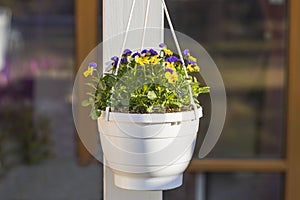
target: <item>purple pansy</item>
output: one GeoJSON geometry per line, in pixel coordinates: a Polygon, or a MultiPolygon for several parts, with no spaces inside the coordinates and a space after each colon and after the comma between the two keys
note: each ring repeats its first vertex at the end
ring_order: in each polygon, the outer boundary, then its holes
{"type": "Polygon", "coordinates": [[[123,55],[129,56],[130,54],[131,56],[132,51],[128,49],[126,49],[123,51],[123,55]]]}
{"type": "Polygon", "coordinates": [[[159,46],[160,48],[164,48],[168,46],[164,43],[163,43],[159,44],[159,46]]]}
{"type": "Polygon", "coordinates": [[[128,63],[128,59],[126,57],[121,59],[121,64],[125,64],[128,63]]]}
{"type": "Polygon", "coordinates": [[[170,72],[171,74],[175,71],[169,68],[167,68],[166,67],[165,72],[170,72]]]}
{"type": "Polygon", "coordinates": [[[147,54],[149,52],[147,51],[149,50],[145,49],[141,51],[141,54],[147,54]]]}
{"type": "Polygon", "coordinates": [[[111,61],[118,62],[119,58],[116,56],[115,56],[110,59],[113,60],[111,61]]]}
{"type": "Polygon", "coordinates": [[[185,49],[183,52],[184,56],[188,56],[190,54],[190,50],[189,49],[185,49]]]}
{"type": "Polygon", "coordinates": [[[92,63],[89,63],[89,66],[93,68],[96,68],[97,66],[98,65],[94,62],[90,62],[92,63]]]}
{"type": "Polygon", "coordinates": [[[142,69],[142,66],[139,65],[138,67],[137,65],[137,69],[142,69]]]}
{"type": "Polygon", "coordinates": [[[186,65],[193,64],[191,65],[196,65],[196,63],[192,60],[188,60],[186,63],[186,65]]]}
{"type": "Polygon", "coordinates": [[[137,52],[133,54],[132,57],[133,58],[137,57],[135,56],[140,56],[141,54],[137,52]]]}
{"type": "Polygon", "coordinates": [[[151,55],[157,55],[158,54],[157,51],[153,50],[155,49],[150,49],[149,52],[151,55]]]}
{"type": "Polygon", "coordinates": [[[166,62],[173,63],[171,62],[175,62],[179,59],[175,56],[171,56],[167,58],[166,61],[166,62]]]}

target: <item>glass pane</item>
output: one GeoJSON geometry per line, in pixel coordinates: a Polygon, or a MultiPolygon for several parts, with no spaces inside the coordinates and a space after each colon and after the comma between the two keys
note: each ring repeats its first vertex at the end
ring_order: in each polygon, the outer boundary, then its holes
{"type": "MultiPolygon", "coordinates": [[[[250,1],[246,0],[189,0],[185,1],[179,0],[169,0],[168,6],[176,29],[192,37],[206,48],[216,63],[223,77],[227,93],[228,108],[226,120],[222,136],[209,157],[233,157],[242,158],[272,157],[279,158],[283,156],[284,152],[285,114],[286,71],[287,29],[287,1],[257,0],[250,1]]],[[[209,122],[209,113],[201,121],[201,132],[205,131],[209,122]]],[[[205,97],[201,100],[205,110],[209,112],[209,98],[205,97]]]]}
{"type": "Polygon", "coordinates": [[[264,200],[268,199],[277,200],[283,200],[283,179],[281,174],[273,173],[240,173],[219,173],[197,174],[186,174],[183,187],[178,189],[164,192],[164,200],[181,200],[183,199],[188,200],[230,200],[234,199],[251,200],[264,200]]]}
{"type": "Polygon", "coordinates": [[[96,164],[86,167],[79,166],[77,158],[75,133],[71,109],[71,99],[74,71],[74,1],[46,0],[41,2],[37,0],[23,1],[15,1],[0,0],[0,86],[0,199],[6,200],[19,199],[44,200],[67,199],[99,199],[101,195],[101,169],[96,164]]]}

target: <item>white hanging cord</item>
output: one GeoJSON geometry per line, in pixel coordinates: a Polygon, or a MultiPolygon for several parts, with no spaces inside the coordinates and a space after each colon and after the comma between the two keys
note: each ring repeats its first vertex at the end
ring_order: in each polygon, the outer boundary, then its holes
{"type": "MultiPolygon", "coordinates": [[[[129,30],[130,29],[130,25],[132,20],[133,13],[136,2],[136,0],[133,0],[131,7],[131,12],[130,10],[129,18],[128,20],[126,29],[124,38],[121,50],[120,56],[117,62],[117,64],[115,74],[116,76],[118,73],[119,67],[121,62],[121,58],[123,54],[124,49],[126,44],[127,39],[129,30]]],[[[110,106],[106,107],[106,111],[105,111],[106,113],[105,118],[108,122],[109,121],[110,115],[110,107],[108,107],[110,106]]]]}
{"type": "Polygon", "coordinates": [[[183,56],[181,50],[176,34],[171,20],[170,15],[167,8],[165,1],[166,0],[161,0],[163,5],[164,10],[167,18],[168,23],[170,27],[173,38],[179,55],[180,56],[180,60],[182,61],[183,66],[186,77],[187,78],[188,78],[188,74],[186,68],[183,56]]]}
{"type": "MultiPolygon", "coordinates": [[[[170,27],[173,38],[179,55],[182,63],[186,78],[190,78],[189,77],[184,60],[180,47],[175,31],[169,14],[165,1],[166,0],[161,0],[163,6],[167,19],[168,23],[170,27]]],[[[199,114],[198,115],[197,108],[197,107],[194,101],[193,96],[191,85],[190,84],[188,88],[189,90],[190,102],[194,109],[196,119],[197,119],[199,114]]]]}
{"type": "MultiPolygon", "coordinates": [[[[189,78],[182,53],[179,44],[173,25],[170,16],[166,5],[165,0],[161,0],[167,19],[168,23],[170,27],[173,38],[179,55],[182,63],[186,78],[189,78]]],[[[137,0],[133,0],[129,17],[125,34],[119,59],[117,63],[117,65],[115,75],[119,74],[118,73],[122,55],[125,48],[130,26],[132,19],[134,8],[137,0]]],[[[147,7],[145,15],[144,28],[143,30],[142,43],[141,47],[143,48],[144,43],[145,39],[145,30],[147,26],[148,19],[150,6],[150,0],[147,0],[147,7]]],[[[195,114],[195,119],[198,119],[199,114],[197,111],[197,107],[194,101],[192,91],[191,85],[189,85],[188,90],[189,88],[189,93],[191,105],[193,106],[195,114]]],[[[109,120],[109,107],[107,107],[106,110],[107,114],[106,119],[109,120]]]]}
{"type": "Polygon", "coordinates": [[[143,31],[141,46],[141,51],[143,50],[145,41],[146,30],[148,21],[150,6],[150,0],[147,0],[147,5],[145,15],[145,17],[143,31]]]}
{"type": "Polygon", "coordinates": [[[127,40],[130,27],[130,26],[132,19],[134,8],[135,8],[136,0],[133,0],[131,7],[131,9],[129,17],[127,24],[127,28],[126,29],[124,38],[122,46],[120,55],[119,59],[117,63],[115,74],[116,76],[118,73],[118,72],[121,60],[122,55],[125,48],[126,42],[127,40]]]}

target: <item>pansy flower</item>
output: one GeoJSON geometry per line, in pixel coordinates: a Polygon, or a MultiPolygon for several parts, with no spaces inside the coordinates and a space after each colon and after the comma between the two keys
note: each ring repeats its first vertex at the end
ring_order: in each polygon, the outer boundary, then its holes
{"type": "Polygon", "coordinates": [[[188,60],[187,62],[186,60],[186,65],[192,64],[190,65],[196,65],[196,63],[192,60],[188,60]]]}
{"type": "Polygon", "coordinates": [[[189,64],[196,65],[197,59],[195,57],[191,56],[190,51],[189,49],[185,49],[183,52],[184,57],[188,60],[186,64],[189,65],[189,64]]]}
{"type": "Polygon", "coordinates": [[[167,68],[166,67],[165,72],[170,72],[171,74],[175,71],[174,70],[170,68],[167,68]]]}
{"type": "Polygon", "coordinates": [[[200,67],[197,65],[195,65],[194,68],[195,72],[199,72],[200,71],[200,67]]]}
{"type": "Polygon", "coordinates": [[[190,56],[190,50],[189,49],[185,49],[183,52],[183,55],[186,57],[190,56]]]}
{"type": "Polygon", "coordinates": [[[166,48],[168,46],[164,43],[162,43],[158,45],[160,46],[158,47],[162,48],[166,48]]]}
{"type": "Polygon", "coordinates": [[[150,64],[150,60],[149,57],[143,57],[143,63],[146,64],[150,64]]]}
{"type": "Polygon", "coordinates": [[[158,55],[154,55],[156,56],[152,56],[150,59],[150,63],[154,65],[156,64],[161,60],[158,55]]]}
{"type": "Polygon", "coordinates": [[[91,62],[89,65],[87,70],[83,73],[85,77],[87,77],[94,74],[93,73],[93,72],[97,66],[98,65],[94,62],[91,62]]]}
{"type": "Polygon", "coordinates": [[[143,57],[135,56],[135,59],[136,63],[142,66],[146,65],[144,64],[149,64],[150,62],[150,61],[147,57],[143,57]]]}
{"type": "Polygon", "coordinates": [[[151,54],[149,55],[155,56],[153,55],[158,55],[157,51],[153,50],[155,49],[151,49],[147,52],[151,54]]]}
{"type": "Polygon", "coordinates": [[[176,70],[175,67],[175,63],[173,62],[171,63],[169,62],[164,63],[166,64],[166,68],[173,69],[171,70],[176,70]]]}
{"type": "Polygon", "coordinates": [[[161,50],[163,51],[165,55],[170,56],[174,55],[173,54],[173,52],[167,48],[167,45],[163,43],[162,42],[159,46],[160,48],[164,48],[161,50]]]}
{"type": "Polygon", "coordinates": [[[136,63],[142,66],[144,66],[143,58],[139,56],[135,56],[134,58],[136,63]]]}
{"type": "Polygon", "coordinates": [[[170,50],[166,48],[163,49],[163,50],[165,54],[165,55],[170,56],[174,55],[172,54],[174,53],[170,50]]]}
{"type": "Polygon", "coordinates": [[[171,63],[179,61],[177,60],[179,59],[175,56],[171,56],[167,58],[166,61],[167,62],[171,63]]]}
{"type": "Polygon", "coordinates": [[[147,54],[149,52],[147,51],[149,50],[145,49],[141,51],[141,54],[147,54]]]}
{"type": "Polygon", "coordinates": [[[194,57],[190,55],[189,54],[188,59],[192,61],[197,62],[197,59],[194,57]]]}
{"type": "Polygon", "coordinates": [[[181,60],[179,58],[176,62],[182,65],[183,64],[181,60]]]}
{"type": "Polygon", "coordinates": [[[119,60],[120,59],[116,56],[115,56],[110,59],[113,61],[113,65],[117,65],[117,64],[119,60]]]}
{"type": "Polygon", "coordinates": [[[140,56],[142,55],[138,52],[135,53],[131,55],[133,56],[130,56],[134,59],[136,56],[140,56]]]}
{"type": "Polygon", "coordinates": [[[194,65],[190,64],[187,66],[187,70],[190,72],[199,72],[200,70],[199,66],[198,65],[194,65]]]}
{"type": "Polygon", "coordinates": [[[125,49],[123,52],[123,56],[127,56],[131,55],[132,51],[128,49],[125,49]]]}
{"type": "Polygon", "coordinates": [[[97,67],[97,63],[93,62],[89,63],[89,66],[93,68],[96,68],[97,67]]]}
{"type": "Polygon", "coordinates": [[[123,64],[123,65],[128,63],[128,59],[125,57],[123,58],[122,58],[120,63],[123,64]]]}
{"type": "Polygon", "coordinates": [[[173,83],[177,81],[178,79],[178,75],[176,71],[173,71],[173,73],[169,72],[171,71],[166,71],[168,72],[165,72],[165,76],[169,83],[173,83]]]}

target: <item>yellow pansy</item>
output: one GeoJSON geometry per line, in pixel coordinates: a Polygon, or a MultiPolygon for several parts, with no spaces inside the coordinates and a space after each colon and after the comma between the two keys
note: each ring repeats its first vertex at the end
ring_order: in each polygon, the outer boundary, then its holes
{"type": "Polygon", "coordinates": [[[198,65],[194,66],[194,68],[195,72],[199,72],[200,70],[199,66],[198,65]]]}
{"type": "Polygon", "coordinates": [[[167,72],[165,73],[165,77],[166,77],[169,83],[173,83],[177,81],[178,80],[178,76],[177,72],[174,71],[173,73],[169,72],[167,72]]]}
{"type": "Polygon", "coordinates": [[[174,53],[170,50],[166,48],[163,49],[163,50],[166,55],[168,56],[172,56],[173,54],[174,53]]]}
{"type": "Polygon", "coordinates": [[[144,66],[144,62],[142,57],[136,56],[135,57],[136,64],[137,62],[139,65],[144,66]]]}
{"type": "Polygon", "coordinates": [[[199,66],[195,65],[197,66],[190,64],[187,66],[187,70],[190,72],[199,72],[200,70],[199,66]]]}
{"type": "Polygon", "coordinates": [[[145,56],[147,57],[143,57],[143,63],[146,64],[150,64],[150,59],[149,58],[151,57],[145,56]]]}
{"type": "Polygon", "coordinates": [[[175,70],[175,63],[172,63],[166,62],[166,68],[168,68],[174,70],[175,70]]]}
{"type": "Polygon", "coordinates": [[[192,64],[190,64],[187,66],[187,70],[190,72],[194,72],[194,68],[193,68],[192,64]]]}
{"type": "Polygon", "coordinates": [[[89,66],[88,65],[88,69],[83,73],[85,77],[89,77],[88,76],[93,74],[94,68],[89,66]]]}
{"type": "Polygon", "coordinates": [[[156,64],[160,61],[160,59],[158,55],[156,55],[150,58],[150,63],[155,65],[156,64]]]}
{"type": "Polygon", "coordinates": [[[197,59],[195,57],[191,56],[189,56],[188,59],[193,61],[196,62],[197,62],[197,59]]]}
{"type": "Polygon", "coordinates": [[[136,63],[142,66],[146,65],[144,64],[149,64],[150,62],[149,57],[143,57],[135,56],[135,59],[136,63]]]}

